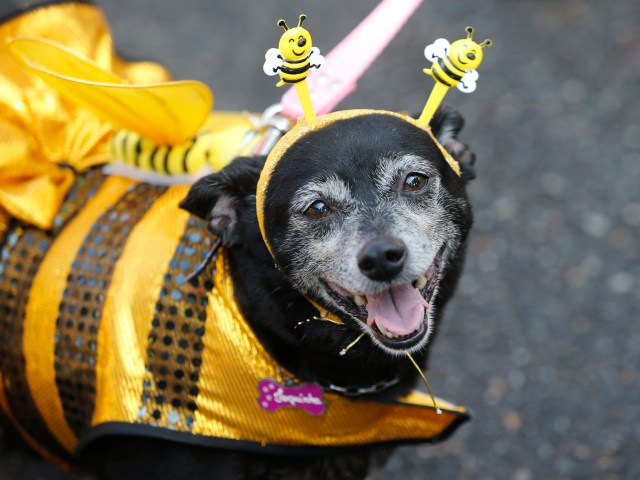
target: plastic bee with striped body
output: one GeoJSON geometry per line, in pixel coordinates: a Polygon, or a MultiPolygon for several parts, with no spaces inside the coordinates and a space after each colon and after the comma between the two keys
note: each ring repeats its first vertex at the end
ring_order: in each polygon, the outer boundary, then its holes
{"type": "Polygon", "coordinates": [[[280,38],[278,48],[270,48],[265,55],[264,72],[268,75],[275,75],[279,73],[281,79],[276,86],[280,87],[288,83],[294,84],[305,80],[311,68],[317,69],[321,67],[324,59],[317,47],[313,47],[310,33],[301,25],[307,17],[302,14],[296,27],[290,29],[284,20],[279,20],[278,25],[283,28],[284,32],[280,38]]]}
{"type": "Polygon", "coordinates": [[[478,45],[472,38],[474,31],[473,27],[466,27],[467,37],[450,43],[447,39],[441,38],[425,48],[425,57],[434,64],[430,67],[423,69],[424,73],[435,79],[436,83],[423,112],[419,120],[426,124],[431,118],[449,88],[454,87],[467,94],[475,91],[479,75],[475,69],[480,65],[483,59],[483,48],[493,44],[488,38],[478,45]]]}
{"type": "Polygon", "coordinates": [[[144,137],[133,131],[123,129],[116,132],[110,142],[110,157],[112,162],[117,162],[134,168],[169,176],[189,175],[198,172],[204,167],[208,165],[213,141],[216,137],[210,132],[202,130],[195,136],[180,144],[174,145],[160,145],[149,139],[144,137]]]}
{"type": "Polygon", "coordinates": [[[86,109],[112,127],[113,135],[110,140],[109,162],[104,168],[108,173],[121,175],[159,184],[189,183],[207,171],[222,169],[235,155],[252,153],[251,149],[269,125],[254,124],[246,114],[233,112],[212,112],[213,96],[206,84],[195,81],[173,81],[151,84],[132,84],[112,71],[100,67],[61,44],[50,40],[20,36],[9,43],[9,52],[30,70],[52,86],[68,100],[86,109]],[[251,145],[244,145],[246,136],[253,131],[259,131],[251,145]]]}
{"type": "Polygon", "coordinates": [[[478,76],[476,69],[481,63],[483,59],[483,48],[492,45],[492,41],[488,39],[479,44],[473,41],[472,37],[474,31],[473,27],[466,27],[467,37],[456,41],[451,44],[445,39],[441,38],[425,48],[425,57],[433,63],[430,69],[424,68],[424,73],[430,75],[438,82],[450,87],[456,86],[461,92],[470,93],[476,89],[476,83],[478,76]]]}

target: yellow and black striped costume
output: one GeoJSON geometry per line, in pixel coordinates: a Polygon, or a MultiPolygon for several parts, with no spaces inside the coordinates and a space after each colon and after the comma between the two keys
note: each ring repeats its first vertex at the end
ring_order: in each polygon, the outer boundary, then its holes
{"type": "MultiPolygon", "coordinates": [[[[299,409],[285,408],[269,413],[258,405],[258,383],[265,378],[281,379],[282,370],[260,344],[236,306],[224,248],[199,277],[196,287],[185,279],[209,251],[214,241],[202,222],[176,206],[187,193],[188,186],[153,186],[125,178],[104,176],[96,165],[108,147],[108,131],[92,122],[65,122],[66,115],[82,115],[61,100],[53,111],[38,107],[37,99],[28,98],[19,86],[28,80],[0,49],[1,88],[8,93],[0,102],[0,108],[17,127],[0,131],[0,394],[0,407],[34,448],[60,463],[73,463],[73,456],[96,437],[109,434],[156,436],[216,447],[268,451],[291,448],[321,449],[393,442],[428,442],[442,439],[468,418],[465,409],[439,401],[444,413],[438,416],[426,396],[415,393],[391,403],[355,400],[325,391],[326,412],[316,416],[299,409]],[[57,125],[46,138],[35,138],[28,130],[43,125],[57,125]],[[8,175],[38,164],[30,176],[8,175]],[[94,142],[79,150],[74,135],[94,142]],[[74,159],[75,169],[65,166],[64,159],[74,159]],[[25,101],[31,105],[29,111],[17,111],[25,101]],[[87,128],[94,129],[95,136],[86,136],[87,128]]],[[[71,42],[87,29],[98,28],[102,35],[88,35],[82,44],[95,53],[89,39],[105,38],[104,20],[96,6],[65,3],[40,9],[0,27],[0,38],[21,29],[49,31],[54,20],[77,27],[71,42]]],[[[47,88],[36,82],[30,91],[47,88]]]]}
{"type": "Polygon", "coordinates": [[[31,443],[66,461],[84,444],[103,434],[160,435],[186,441],[231,448],[336,447],[399,441],[432,441],[443,437],[468,417],[463,409],[444,403],[445,413],[437,415],[426,397],[415,393],[392,404],[353,400],[331,393],[325,393],[326,413],[316,417],[296,408],[267,413],[258,406],[258,383],[265,378],[278,378],[282,371],[261,346],[237,309],[223,249],[215,262],[199,278],[198,287],[185,280],[214,243],[203,222],[176,208],[188,187],[157,187],[115,177],[105,179],[95,170],[80,178],[55,221],[60,227],[50,232],[16,223],[9,227],[1,250],[0,291],[0,368],[1,376],[0,403],[31,443]]]}

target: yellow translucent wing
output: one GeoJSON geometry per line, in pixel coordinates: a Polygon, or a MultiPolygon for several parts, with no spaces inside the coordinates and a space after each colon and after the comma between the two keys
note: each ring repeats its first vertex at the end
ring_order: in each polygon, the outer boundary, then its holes
{"type": "Polygon", "coordinates": [[[20,37],[9,42],[9,50],[13,56],[67,98],[117,127],[131,130],[161,145],[173,145],[181,143],[194,136],[204,123],[213,106],[213,96],[206,84],[196,81],[178,81],[159,84],[129,84],[125,79],[96,65],[93,61],[74,52],[62,44],[43,39],[28,37],[20,37]]]}

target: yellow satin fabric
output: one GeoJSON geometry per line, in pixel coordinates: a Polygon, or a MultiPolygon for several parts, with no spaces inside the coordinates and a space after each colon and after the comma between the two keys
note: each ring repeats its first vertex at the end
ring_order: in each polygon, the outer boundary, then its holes
{"type": "Polygon", "coordinates": [[[23,341],[26,360],[26,369],[27,381],[34,401],[49,429],[56,439],[71,453],[75,450],[77,439],[64,418],[62,403],[55,386],[55,358],[52,343],[56,330],[55,314],[63,297],[67,277],[72,270],[71,265],[85,237],[96,220],[129,188],[135,183],[130,180],[117,177],[113,177],[106,180],[97,193],[60,234],[51,246],[34,279],[25,315],[23,341]]]}
{"type": "Polygon", "coordinates": [[[149,374],[146,370],[148,339],[150,331],[150,320],[154,315],[157,299],[169,261],[179,244],[180,236],[189,217],[188,212],[174,208],[187,195],[188,187],[177,186],[170,189],[155,202],[131,234],[116,266],[103,310],[98,341],[98,358],[96,372],[96,401],[92,426],[111,421],[137,423],[143,389],[143,383],[149,374]],[[144,282],[139,275],[131,274],[132,271],[144,272],[144,282]]]}
{"type": "Polygon", "coordinates": [[[6,42],[12,38],[28,35],[57,41],[95,61],[99,66],[117,73],[133,83],[169,81],[171,76],[164,67],[150,62],[128,63],[116,56],[106,20],[99,8],[86,4],[65,3],[36,9],[0,25],[0,236],[4,230],[10,216],[44,229],[51,227],[53,219],[73,181],[73,171],[59,164],[68,164],[80,172],[107,160],[108,144],[113,132],[112,127],[81,108],[66,101],[53,89],[14,60],[7,51],[6,42]]]}

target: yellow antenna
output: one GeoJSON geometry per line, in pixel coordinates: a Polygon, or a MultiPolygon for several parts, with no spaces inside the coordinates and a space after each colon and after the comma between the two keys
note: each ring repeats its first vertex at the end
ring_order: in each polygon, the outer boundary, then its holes
{"type": "Polygon", "coordinates": [[[364,331],[353,341],[339,352],[340,355],[343,356],[362,339],[365,335],[364,331]]]}
{"type": "Polygon", "coordinates": [[[319,69],[324,60],[318,48],[313,47],[311,35],[302,25],[307,16],[303,14],[299,17],[298,25],[293,28],[289,28],[284,20],[279,20],[277,25],[283,28],[284,32],[280,38],[278,48],[271,48],[266,52],[263,70],[268,75],[280,74],[280,81],[276,84],[277,88],[289,83],[294,85],[301,103],[306,121],[310,124],[314,124],[316,118],[306,80],[310,68],[319,69]]]}
{"type": "Polygon", "coordinates": [[[435,85],[417,122],[422,126],[426,128],[450,88],[455,86],[464,93],[472,93],[476,88],[476,83],[478,76],[476,69],[481,63],[483,59],[483,48],[492,45],[492,41],[488,39],[479,44],[472,40],[474,29],[470,26],[466,28],[467,36],[450,44],[446,39],[439,39],[425,48],[425,57],[434,64],[429,68],[423,69],[424,73],[435,79],[435,85]]]}
{"type": "Polygon", "coordinates": [[[436,410],[437,414],[442,414],[442,410],[438,407],[434,396],[432,392],[429,384],[425,374],[411,355],[407,352],[407,356],[416,369],[420,375],[427,388],[429,394],[431,398],[433,405],[436,410]]]}

